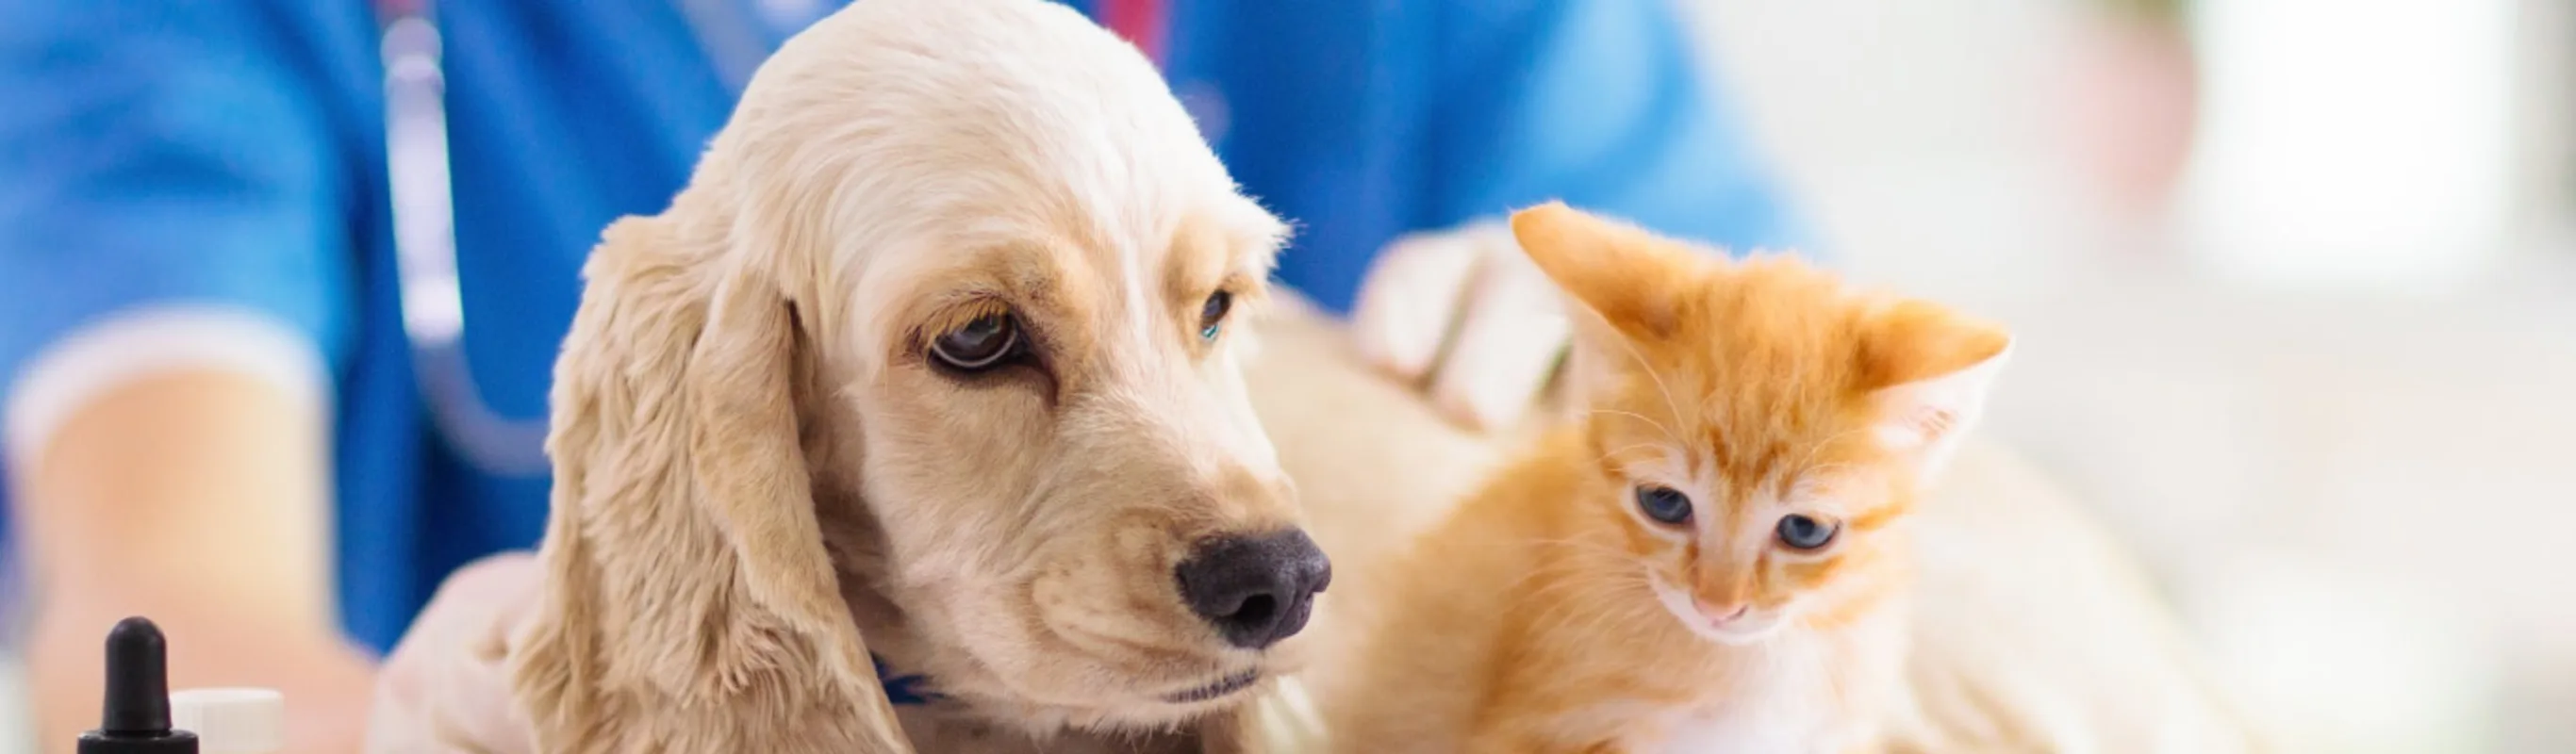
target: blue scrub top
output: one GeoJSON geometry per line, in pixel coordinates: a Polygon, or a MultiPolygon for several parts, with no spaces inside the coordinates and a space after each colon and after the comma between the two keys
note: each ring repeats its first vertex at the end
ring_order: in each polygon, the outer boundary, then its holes
{"type": "MultiPolygon", "coordinates": [[[[414,384],[396,296],[385,174],[377,20],[365,0],[22,0],[0,4],[0,323],[0,375],[12,375],[55,338],[120,309],[171,302],[242,307],[292,325],[317,342],[336,379],[339,597],[349,632],[377,649],[389,647],[449,569],[486,552],[533,545],[544,528],[547,480],[472,469],[431,432],[414,384]]],[[[1165,70],[1245,189],[1301,227],[1278,278],[1337,311],[1347,306],[1373,252],[1400,232],[1448,226],[1556,197],[1667,231],[1739,247],[1794,245],[1799,239],[1690,52],[1681,20],[1662,0],[1537,0],[1220,2],[1179,0],[1168,7],[1165,70]]],[[[455,207],[469,354],[482,395],[503,416],[542,417],[551,362],[578,300],[578,263],[611,219],[663,209],[734,102],[718,51],[743,47],[682,6],[718,9],[717,28],[754,31],[753,57],[838,2],[442,0],[455,207]]]]}

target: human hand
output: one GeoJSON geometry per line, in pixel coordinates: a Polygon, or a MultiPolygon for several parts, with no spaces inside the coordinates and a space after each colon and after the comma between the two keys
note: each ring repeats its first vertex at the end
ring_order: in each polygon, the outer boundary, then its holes
{"type": "Polygon", "coordinates": [[[1395,240],[1381,251],[1361,285],[1351,323],[1362,355],[1379,367],[1426,387],[1436,407],[1455,421],[1480,430],[1507,427],[1520,418],[1547,387],[1567,349],[1572,330],[1560,292],[1521,251],[1507,224],[1489,219],[1451,230],[1413,234],[1395,240]]]}
{"type": "Polygon", "coordinates": [[[535,749],[533,730],[514,698],[506,663],[510,634],[534,609],[543,577],[538,559],[527,553],[502,553],[471,563],[449,577],[381,668],[364,750],[372,754],[405,754],[466,751],[499,754],[528,754],[535,749]]]}

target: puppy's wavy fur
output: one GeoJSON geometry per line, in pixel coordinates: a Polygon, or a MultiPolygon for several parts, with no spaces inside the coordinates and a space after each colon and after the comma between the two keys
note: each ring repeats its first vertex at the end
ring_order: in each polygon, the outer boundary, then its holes
{"type": "Polygon", "coordinates": [[[1216,292],[1255,302],[1285,226],[1237,190],[1147,60],[1071,11],[1032,0],[872,0],[854,4],[790,41],[754,76],[734,116],[666,212],[613,224],[585,267],[586,289],[554,378],[554,504],[543,551],[549,584],[539,612],[511,643],[513,683],[546,752],[1233,751],[1254,746],[1239,717],[1252,690],[1201,701],[1189,691],[1251,670],[1275,677],[1292,668],[1293,647],[1234,648],[1181,604],[1172,570],[1196,541],[1297,525],[1293,496],[1244,393],[1236,334],[1201,319],[1216,292]],[[1028,350],[1009,366],[970,374],[933,363],[931,339],[976,317],[1007,311],[1028,350]],[[870,658],[932,679],[935,705],[892,707],[870,658]]]}

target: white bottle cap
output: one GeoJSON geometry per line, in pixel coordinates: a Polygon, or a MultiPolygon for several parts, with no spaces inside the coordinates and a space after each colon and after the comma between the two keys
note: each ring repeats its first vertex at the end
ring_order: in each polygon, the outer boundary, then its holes
{"type": "Polygon", "coordinates": [[[275,690],[259,688],[211,688],[176,691],[169,695],[173,728],[197,734],[200,754],[273,754],[284,749],[284,708],[282,694],[275,690]]]}

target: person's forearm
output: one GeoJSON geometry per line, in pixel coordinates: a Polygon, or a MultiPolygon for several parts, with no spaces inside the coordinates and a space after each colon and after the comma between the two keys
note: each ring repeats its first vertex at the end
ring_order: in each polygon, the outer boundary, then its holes
{"type": "Polygon", "coordinates": [[[222,371],[192,371],[146,377],[93,398],[48,436],[13,494],[35,585],[36,616],[29,667],[43,740],[56,745],[96,722],[101,637],[123,615],[149,615],[169,633],[172,682],[178,685],[307,685],[312,677],[345,677],[363,691],[366,662],[338,638],[329,590],[327,429],[319,396],[301,396],[273,382],[222,371]]]}

